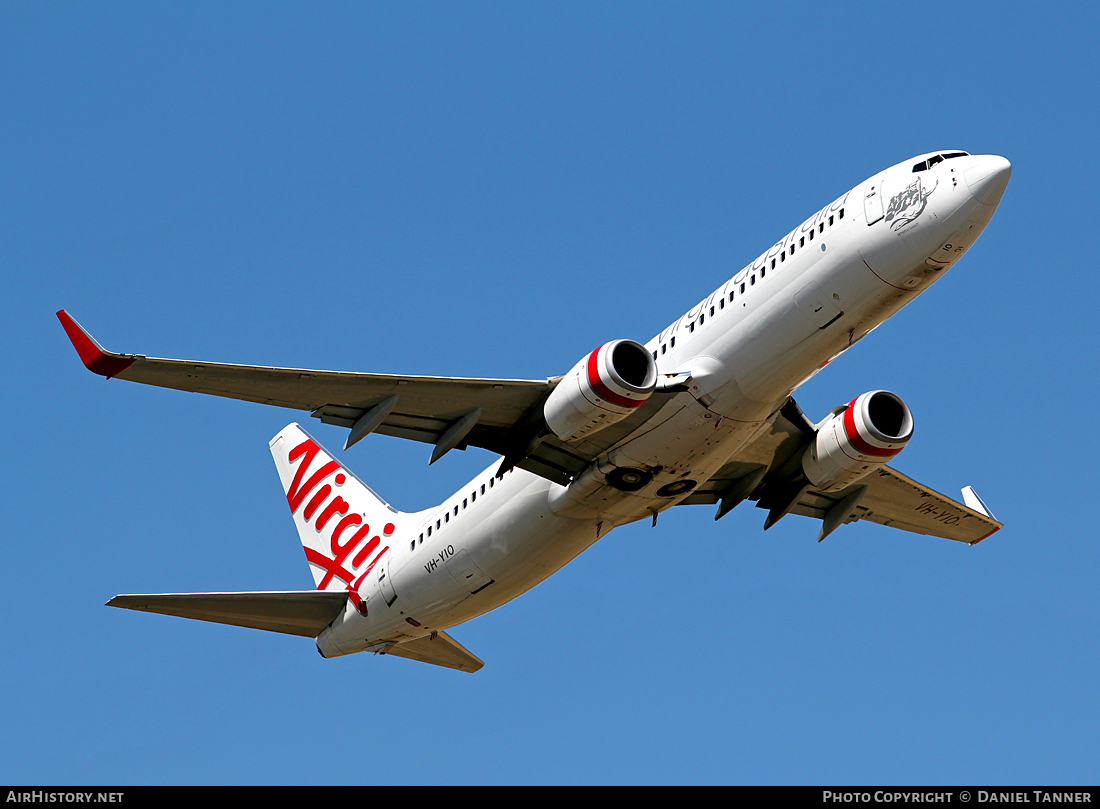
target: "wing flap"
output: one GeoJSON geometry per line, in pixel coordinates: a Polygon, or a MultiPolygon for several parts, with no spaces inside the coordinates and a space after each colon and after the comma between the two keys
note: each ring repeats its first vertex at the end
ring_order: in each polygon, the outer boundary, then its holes
{"type": "Polygon", "coordinates": [[[379,653],[393,655],[462,671],[475,672],[484,667],[484,662],[470,652],[446,633],[439,631],[432,635],[401,643],[390,643],[379,653]]]}
{"type": "Polygon", "coordinates": [[[118,595],[107,602],[107,606],[168,615],[314,638],[322,632],[343,610],[347,602],[347,593],[343,591],[309,591],[148,594],[142,595],[118,595]]]}

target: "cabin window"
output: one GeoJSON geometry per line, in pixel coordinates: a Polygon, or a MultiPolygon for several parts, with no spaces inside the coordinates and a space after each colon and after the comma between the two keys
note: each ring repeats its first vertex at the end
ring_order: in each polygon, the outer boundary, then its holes
{"type": "Polygon", "coordinates": [[[830,225],[828,226],[833,226],[834,222],[834,217],[830,215],[828,224],[830,225]]]}
{"type": "Polygon", "coordinates": [[[838,212],[838,220],[843,218],[844,214],[844,210],[842,207],[838,212]]]}
{"type": "Polygon", "coordinates": [[[786,252],[780,254],[780,263],[785,262],[786,252]]]}
{"type": "Polygon", "coordinates": [[[491,489],[493,487],[495,478],[490,478],[489,481],[489,485],[491,489]]]}
{"type": "Polygon", "coordinates": [[[729,294],[729,301],[732,303],[734,299],[735,292],[731,291],[729,294]]]}
{"type": "Polygon", "coordinates": [[[410,551],[414,551],[416,546],[416,540],[412,540],[410,544],[410,551]]]}
{"type": "Polygon", "coordinates": [[[454,515],[457,516],[459,511],[459,507],[456,503],[456,505],[454,508],[454,515]]]}
{"type": "Polygon", "coordinates": [[[486,489],[485,484],[482,484],[480,488],[481,494],[485,495],[484,494],[486,489]]]}
{"type": "Polygon", "coordinates": [[[432,531],[432,527],[430,524],[428,527],[427,533],[430,538],[432,531]]]}
{"type": "Polygon", "coordinates": [[[725,299],[723,298],[719,300],[719,309],[724,309],[724,307],[725,299]]]}
{"type": "Polygon", "coordinates": [[[422,532],[419,536],[419,543],[421,544],[423,543],[424,535],[422,532]]]}
{"type": "Polygon", "coordinates": [[[805,245],[806,238],[805,237],[801,237],[799,243],[799,247],[804,247],[805,245]]]}
{"type": "Polygon", "coordinates": [[[745,283],[741,283],[740,286],[740,291],[743,295],[745,292],[746,287],[745,283]]]}
{"type": "Polygon", "coordinates": [[[711,306],[709,312],[712,317],[713,317],[715,313],[715,309],[714,306],[711,306]]]}
{"type": "Polygon", "coordinates": [[[450,512],[448,511],[444,516],[444,522],[448,524],[449,520],[450,512]]]}
{"type": "Polygon", "coordinates": [[[814,230],[811,229],[808,235],[809,240],[813,241],[814,234],[814,230]]]}
{"type": "Polygon", "coordinates": [[[439,519],[437,519],[436,525],[436,529],[439,530],[441,526],[441,520],[439,519]]]}
{"type": "Polygon", "coordinates": [[[754,285],[755,283],[755,275],[751,275],[753,276],[750,276],[750,285],[754,285]]]}
{"type": "Polygon", "coordinates": [[[774,269],[776,265],[776,260],[773,258],[771,261],[771,268],[774,269]]]}
{"type": "Polygon", "coordinates": [[[672,337],[669,344],[673,349],[675,345],[675,337],[672,337]]]}
{"type": "Polygon", "coordinates": [[[790,255],[792,255],[793,257],[795,250],[795,246],[792,242],[792,244],[790,248],[790,255]]]}
{"type": "Polygon", "coordinates": [[[462,507],[464,510],[467,506],[467,500],[465,497],[462,503],[462,507]]]}
{"type": "Polygon", "coordinates": [[[666,344],[662,344],[660,350],[660,352],[662,355],[666,353],[666,348],[667,348],[666,344]]]}
{"type": "Polygon", "coordinates": [[[824,222],[823,222],[819,224],[818,232],[822,234],[824,227],[824,222]]]}
{"type": "Polygon", "coordinates": [[[689,332],[693,332],[695,327],[695,323],[693,322],[689,324],[689,332]]]}
{"type": "Polygon", "coordinates": [[[761,268],[760,276],[762,280],[765,276],[765,269],[763,268],[761,268]]]}

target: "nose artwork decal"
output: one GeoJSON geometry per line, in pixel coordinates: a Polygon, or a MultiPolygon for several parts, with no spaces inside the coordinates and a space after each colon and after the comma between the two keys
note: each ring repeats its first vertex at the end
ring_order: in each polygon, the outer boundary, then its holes
{"type": "Polygon", "coordinates": [[[924,211],[927,205],[927,198],[938,188],[938,179],[931,189],[923,190],[921,180],[919,177],[901,192],[891,198],[885,218],[885,222],[890,222],[893,229],[897,231],[916,220],[924,211]]]}

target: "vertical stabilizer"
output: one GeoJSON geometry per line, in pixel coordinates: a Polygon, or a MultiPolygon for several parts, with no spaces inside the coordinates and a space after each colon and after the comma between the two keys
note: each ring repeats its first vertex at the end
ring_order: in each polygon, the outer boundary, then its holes
{"type": "Polygon", "coordinates": [[[389,550],[407,515],[394,509],[335,459],[297,424],[293,423],[284,428],[270,441],[270,448],[318,590],[348,590],[355,593],[368,574],[389,550]]]}

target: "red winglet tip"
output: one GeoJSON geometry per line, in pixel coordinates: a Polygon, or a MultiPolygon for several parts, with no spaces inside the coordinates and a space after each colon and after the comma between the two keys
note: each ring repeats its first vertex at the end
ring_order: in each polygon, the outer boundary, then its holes
{"type": "Polygon", "coordinates": [[[999,526],[980,538],[968,544],[971,546],[977,544],[990,536],[1000,530],[1003,526],[999,526]]]}
{"type": "Polygon", "coordinates": [[[127,368],[133,363],[134,357],[125,357],[107,352],[68,314],[66,310],[61,309],[56,314],[83,363],[90,371],[108,378],[113,377],[127,368]]]}

